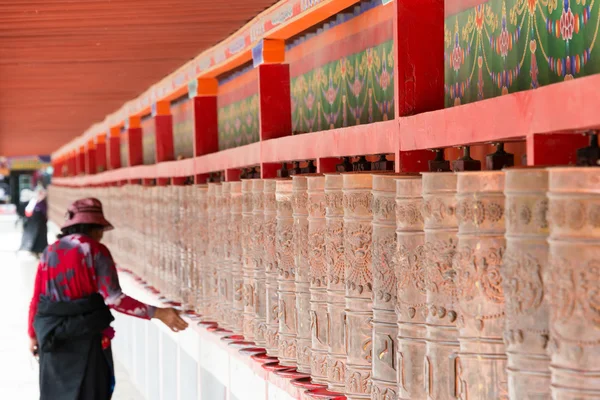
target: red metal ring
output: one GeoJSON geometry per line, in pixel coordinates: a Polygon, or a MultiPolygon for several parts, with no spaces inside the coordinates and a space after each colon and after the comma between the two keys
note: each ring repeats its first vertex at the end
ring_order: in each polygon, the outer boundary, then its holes
{"type": "Polygon", "coordinates": [[[297,379],[301,378],[310,377],[310,375],[303,373],[299,372],[294,368],[293,370],[283,371],[276,371],[275,373],[276,375],[284,378],[293,379],[297,379]]]}
{"type": "Polygon", "coordinates": [[[294,386],[308,390],[325,389],[327,388],[327,386],[323,384],[313,383],[311,377],[304,377],[306,378],[301,378],[292,380],[291,383],[294,386]]]}
{"type": "Polygon", "coordinates": [[[317,389],[313,390],[310,390],[304,393],[309,399],[329,400],[346,400],[346,398],[343,394],[335,392],[330,391],[327,389],[317,389]]]}
{"type": "Polygon", "coordinates": [[[228,342],[227,341],[231,342],[240,341],[244,340],[244,339],[243,335],[230,335],[222,337],[221,338],[220,340],[224,341],[228,342]]]}
{"type": "Polygon", "coordinates": [[[295,368],[286,366],[280,365],[278,361],[277,362],[273,362],[262,364],[262,368],[268,371],[273,372],[285,370],[295,370],[295,368]]]}
{"type": "Polygon", "coordinates": [[[255,344],[254,342],[244,341],[233,341],[235,342],[230,342],[228,345],[235,348],[242,348],[252,346],[256,345],[255,344]]]}
{"type": "Polygon", "coordinates": [[[240,354],[244,355],[248,355],[250,356],[260,354],[266,354],[266,350],[264,348],[256,347],[246,347],[248,348],[243,348],[238,351],[240,354]]]}
{"type": "Polygon", "coordinates": [[[274,362],[278,362],[278,358],[269,356],[265,353],[266,354],[260,354],[250,355],[253,360],[262,364],[274,362]]]}

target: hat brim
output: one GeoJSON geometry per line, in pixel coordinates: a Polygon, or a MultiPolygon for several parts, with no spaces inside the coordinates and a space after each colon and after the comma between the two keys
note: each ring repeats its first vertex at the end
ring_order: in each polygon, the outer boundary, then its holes
{"type": "Polygon", "coordinates": [[[67,221],[62,225],[61,229],[65,229],[72,226],[82,224],[89,224],[98,225],[102,226],[104,231],[109,231],[114,229],[114,226],[107,220],[103,216],[99,217],[89,218],[85,215],[77,214],[73,218],[67,221]]]}

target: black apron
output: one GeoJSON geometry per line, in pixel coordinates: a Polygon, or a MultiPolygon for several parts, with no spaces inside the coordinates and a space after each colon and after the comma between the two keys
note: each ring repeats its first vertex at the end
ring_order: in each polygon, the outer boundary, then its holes
{"type": "Polygon", "coordinates": [[[102,349],[102,331],[107,328],[114,319],[102,296],[97,293],[89,297],[69,302],[52,302],[42,295],[34,321],[34,328],[38,339],[40,366],[40,400],[111,400],[114,374],[110,349],[106,351],[102,349]]]}
{"type": "Polygon", "coordinates": [[[23,220],[23,232],[20,250],[38,254],[43,252],[48,245],[47,238],[48,233],[47,226],[47,220],[44,214],[40,212],[34,212],[32,216],[28,218],[26,216],[23,220]]]}

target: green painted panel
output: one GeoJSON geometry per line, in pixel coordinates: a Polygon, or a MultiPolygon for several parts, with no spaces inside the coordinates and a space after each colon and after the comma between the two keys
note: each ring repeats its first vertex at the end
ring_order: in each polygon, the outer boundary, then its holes
{"type": "Polygon", "coordinates": [[[492,0],[483,4],[446,18],[445,23],[445,106],[449,107],[560,82],[600,72],[600,60],[594,56],[599,45],[596,40],[600,21],[600,3],[593,0],[492,0]]]}
{"type": "Polygon", "coordinates": [[[292,115],[294,132],[303,133],[356,125],[386,120],[394,118],[394,89],[393,70],[394,66],[393,41],[389,40],[379,45],[326,64],[296,77],[291,80],[292,115]]]}

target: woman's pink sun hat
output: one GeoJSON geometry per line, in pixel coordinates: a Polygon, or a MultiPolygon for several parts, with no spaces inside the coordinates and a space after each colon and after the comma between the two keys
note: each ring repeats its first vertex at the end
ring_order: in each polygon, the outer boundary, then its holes
{"type": "Polygon", "coordinates": [[[92,198],[86,198],[75,201],[68,209],[66,216],[66,221],[60,229],[64,229],[79,224],[90,224],[103,226],[105,231],[114,229],[111,223],[106,220],[103,214],[102,204],[98,199],[92,198]]]}

